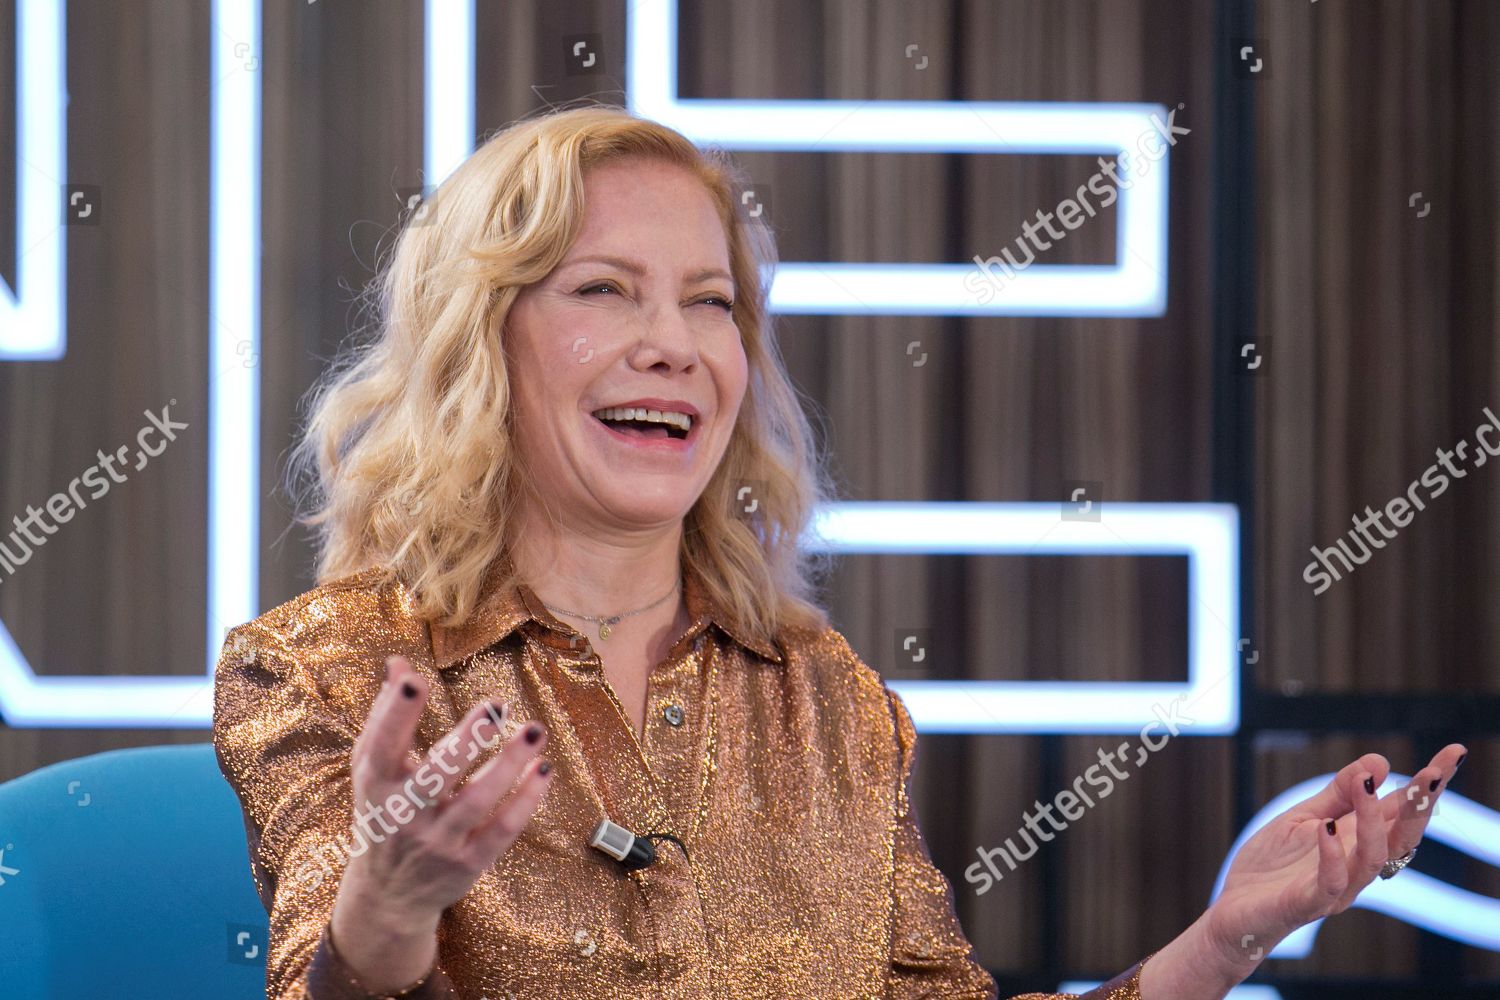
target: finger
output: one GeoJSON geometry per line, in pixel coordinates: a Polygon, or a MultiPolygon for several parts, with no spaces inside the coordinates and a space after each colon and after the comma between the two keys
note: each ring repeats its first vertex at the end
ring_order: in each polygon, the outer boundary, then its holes
{"type": "MultiPolygon", "coordinates": [[[[1443,790],[1452,779],[1467,756],[1467,751],[1464,745],[1455,743],[1447,746],[1434,755],[1427,767],[1413,776],[1412,783],[1426,789],[1429,794],[1443,790]],[[1436,789],[1430,787],[1433,779],[1437,779],[1440,787],[1436,789]],[[1418,777],[1422,778],[1421,783],[1417,782],[1418,777]]],[[[1387,811],[1392,821],[1396,818],[1405,799],[1406,789],[1402,788],[1393,793],[1386,795],[1382,801],[1387,804],[1387,811]]]]}
{"type": "Polygon", "coordinates": [[[387,658],[387,679],[376,699],[357,739],[353,753],[354,762],[368,769],[369,774],[388,780],[403,779],[413,768],[410,753],[417,726],[424,708],[427,689],[425,681],[402,655],[387,658]]]}
{"type": "Polygon", "coordinates": [[[1340,898],[1340,908],[1347,908],[1361,891],[1372,882],[1387,860],[1388,836],[1388,824],[1376,794],[1377,784],[1372,774],[1361,777],[1360,790],[1355,809],[1356,833],[1355,845],[1348,862],[1348,882],[1340,898]]]}
{"type": "Polygon", "coordinates": [[[1389,827],[1387,849],[1389,858],[1402,857],[1419,843],[1434,812],[1438,795],[1442,786],[1442,771],[1430,766],[1419,771],[1403,788],[1389,794],[1386,799],[1394,800],[1397,806],[1396,817],[1389,827]]]}
{"type": "Polygon", "coordinates": [[[1299,819],[1311,819],[1342,816],[1354,811],[1359,796],[1366,794],[1362,786],[1364,775],[1373,775],[1377,787],[1383,782],[1390,769],[1388,761],[1382,755],[1370,753],[1347,765],[1338,772],[1324,789],[1288,810],[1289,815],[1299,819]]]}
{"type": "Polygon", "coordinates": [[[428,750],[421,769],[432,773],[424,776],[424,787],[431,787],[430,795],[433,801],[444,802],[460,784],[481,753],[501,743],[509,708],[507,704],[494,701],[482,701],[475,704],[455,726],[428,750]]]}
{"type": "Polygon", "coordinates": [[[530,821],[550,783],[555,772],[548,760],[541,759],[531,762],[525,770],[514,794],[500,803],[493,813],[472,835],[472,842],[486,860],[496,859],[513,844],[530,821]]]}
{"type": "Polygon", "coordinates": [[[1465,745],[1454,743],[1445,747],[1432,757],[1428,767],[1438,771],[1441,787],[1438,791],[1444,790],[1456,773],[1460,765],[1467,756],[1467,751],[1465,745]]]}
{"type": "Polygon", "coordinates": [[[541,723],[532,721],[511,737],[498,755],[481,767],[465,786],[438,807],[437,824],[446,835],[462,839],[470,837],[495,809],[497,803],[512,787],[521,773],[540,753],[546,742],[546,729],[541,723]]]}
{"type": "Polygon", "coordinates": [[[1349,882],[1349,873],[1346,856],[1337,829],[1336,822],[1329,817],[1318,820],[1317,838],[1318,864],[1316,884],[1310,892],[1309,920],[1336,910],[1349,882]]]}

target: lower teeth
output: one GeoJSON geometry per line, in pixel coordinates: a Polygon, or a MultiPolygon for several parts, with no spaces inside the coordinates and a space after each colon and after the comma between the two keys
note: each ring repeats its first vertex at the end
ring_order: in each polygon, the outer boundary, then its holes
{"type": "Polygon", "coordinates": [[[630,424],[615,424],[611,423],[606,425],[619,432],[647,438],[659,438],[671,436],[667,428],[663,426],[642,427],[630,424]]]}

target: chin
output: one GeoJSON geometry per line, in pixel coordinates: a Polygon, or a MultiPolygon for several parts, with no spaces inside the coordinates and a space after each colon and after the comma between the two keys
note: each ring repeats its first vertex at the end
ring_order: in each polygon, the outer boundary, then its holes
{"type": "Polygon", "coordinates": [[[640,493],[611,497],[606,502],[607,509],[622,521],[644,525],[650,525],[682,520],[691,509],[697,498],[696,494],[690,495],[685,491],[674,491],[666,495],[647,496],[640,493]]]}

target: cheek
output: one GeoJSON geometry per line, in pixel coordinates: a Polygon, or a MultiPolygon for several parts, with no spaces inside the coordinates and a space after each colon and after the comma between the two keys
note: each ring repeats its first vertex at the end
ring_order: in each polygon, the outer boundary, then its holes
{"type": "Polygon", "coordinates": [[[519,367],[549,389],[541,395],[550,395],[559,384],[576,385],[589,366],[589,361],[606,349],[608,328],[598,310],[570,307],[569,303],[559,301],[549,293],[537,293],[537,299],[518,309],[521,326],[511,347],[519,367]]]}
{"type": "Polygon", "coordinates": [[[555,318],[552,341],[546,346],[552,359],[553,373],[576,383],[579,369],[587,370],[594,359],[612,350],[614,344],[620,340],[620,320],[607,317],[598,310],[580,309],[563,312],[555,318]]]}
{"type": "Polygon", "coordinates": [[[556,409],[575,401],[599,369],[603,353],[601,339],[583,327],[562,325],[555,328],[546,336],[528,345],[528,356],[519,370],[526,383],[523,389],[539,409],[556,409]]]}
{"type": "Polygon", "coordinates": [[[727,412],[736,411],[742,401],[748,385],[748,360],[737,338],[726,350],[724,355],[716,365],[719,399],[721,407],[727,412]]]}
{"type": "Polygon", "coordinates": [[[520,436],[534,447],[547,447],[558,432],[558,411],[563,402],[563,394],[571,390],[566,380],[576,376],[574,369],[585,367],[567,359],[565,346],[528,344],[521,355],[513,359],[509,367],[514,407],[520,436]]]}

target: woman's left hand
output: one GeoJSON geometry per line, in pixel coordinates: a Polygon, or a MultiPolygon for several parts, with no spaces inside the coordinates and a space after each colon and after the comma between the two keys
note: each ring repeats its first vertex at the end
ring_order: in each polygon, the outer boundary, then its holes
{"type": "Polygon", "coordinates": [[[1347,909],[1380,872],[1387,860],[1402,857],[1420,842],[1437,802],[1467,751],[1461,744],[1449,744],[1406,785],[1380,798],[1376,793],[1389,773],[1390,765],[1382,755],[1368,754],[1344,767],[1323,790],[1274,818],[1244,844],[1230,867],[1222,891],[1205,916],[1210,937],[1229,967],[1248,974],[1282,938],[1309,922],[1347,909]]]}

